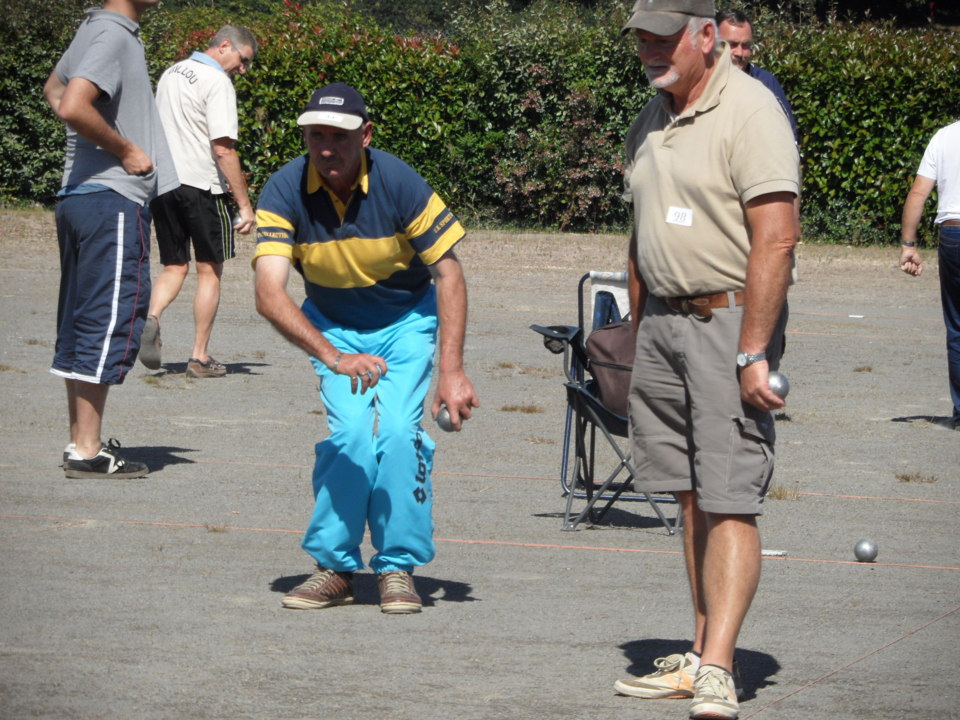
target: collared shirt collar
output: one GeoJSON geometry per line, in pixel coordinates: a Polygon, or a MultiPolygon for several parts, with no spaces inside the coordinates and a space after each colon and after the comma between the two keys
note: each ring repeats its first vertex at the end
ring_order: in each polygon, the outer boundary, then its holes
{"type": "Polygon", "coordinates": [[[692,116],[709,110],[719,104],[720,96],[728,81],[729,73],[732,68],[740,72],[739,68],[735,68],[730,57],[730,49],[726,42],[721,41],[719,49],[715,53],[713,70],[705,88],[692,106],[678,116],[672,111],[672,95],[665,89],[659,91],[661,102],[664,110],[672,120],[692,116]]]}
{"type": "MultiPolygon", "coordinates": [[[[329,188],[308,157],[308,167],[307,190],[308,194],[313,194],[323,187],[333,198],[337,198],[334,192],[329,188]]],[[[351,187],[351,191],[355,191],[358,187],[366,195],[369,190],[369,181],[367,163],[367,154],[365,150],[361,155],[361,163],[357,179],[351,187]]]]}
{"type": "Polygon", "coordinates": [[[208,65],[226,73],[224,69],[216,59],[203,52],[194,51],[191,55],[189,59],[208,65]]]}

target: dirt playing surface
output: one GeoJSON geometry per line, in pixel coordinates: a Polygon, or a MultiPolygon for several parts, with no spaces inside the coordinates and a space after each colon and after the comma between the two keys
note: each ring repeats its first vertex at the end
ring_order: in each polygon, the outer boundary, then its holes
{"type": "MultiPolygon", "coordinates": [[[[309,513],[313,445],[325,435],[325,418],[309,363],[253,310],[250,239],[225,269],[222,303],[210,350],[230,371],[223,379],[191,380],[183,375],[192,342],[192,278],[163,318],[163,368],[152,372],[139,365],[109,397],[104,432],[153,470],[143,481],[67,481],[58,465],[67,436],[63,383],[48,372],[53,350],[59,269],[52,213],[0,210],[0,718],[392,718],[400,720],[686,719],[685,701],[643,701],[614,695],[611,685],[626,674],[648,672],[654,658],[687,649],[691,630],[679,537],[669,537],[643,503],[620,503],[600,526],[561,533],[559,473],[564,408],[560,362],[527,327],[573,322],[578,278],[589,269],[623,270],[625,237],[472,232],[458,250],[467,274],[471,305],[465,361],[483,404],[459,435],[424,425],[439,444],[433,476],[438,558],[415,574],[425,611],[417,616],[382,616],[370,572],[357,574],[357,605],[318,611],[280,610],[280,597],[312,569],[298,542],[309,513]]],[[[960,508],[960,434],[941,427],[950,410],[935,258],[918,280],[898,271],[896,247],[859,249],[802,245],[783,370],[793,384],[786,411],[778,416],[777,471],[760,525],[764,548],[784,555],[764,559],[762,584],[737,646],[746,688],[741,719],[929,720],[958,717],[959,692],[946,673],[960,637],[960,552],[956,539],[960,508]],[[852,547],[865,536],[879,543],[877,563],[855,563],[852,547]]]]}

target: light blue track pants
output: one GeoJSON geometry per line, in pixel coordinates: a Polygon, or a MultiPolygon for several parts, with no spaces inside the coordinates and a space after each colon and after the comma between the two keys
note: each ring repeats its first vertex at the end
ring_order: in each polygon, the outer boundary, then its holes
{"type": "Polygon", "coordinates": [[[332,373],[323,363],[311,358],[320,381],[320,394],[327,411],[330,436],[317,445],[313,481],[316,504],[301,546],[321,565],[339,571],[354,571],[364,568],[360,547],[367,523],[375,552],[369,564],[376,573],[397,570],[409,571],[434,559],[431,474],[435,443],[422,428],[423,406],[432,373],[437,326],[435,290],[431,290],[415,309],[387,328],[375,330],[346,329],[333,324],[307,299],[302,310],[333,345],[346,353],[369,353],[385,358],[389,370],[371,392],[352,394],[349,377],[332,373]]]}

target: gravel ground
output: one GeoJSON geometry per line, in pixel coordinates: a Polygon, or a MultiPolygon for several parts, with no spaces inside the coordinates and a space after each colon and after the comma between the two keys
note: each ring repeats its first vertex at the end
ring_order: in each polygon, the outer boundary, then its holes
{"type": "MultiPolygon", "coordinates": [[[[0,718],[393,718],[401,720],[586,718],[686,718],[686,702],[636,700],[613,695],[612,681],[628,672],[646,672],[653,658],[685,649],[691,624],[678,538],[668,536],[643,503],[620,503],[599,526],[561,533],[559,471],[564,403],[559,359],[544,350],[529,324],[565,324],[574,320],[576,280],[588,269],[622,269],[623,237],[496,233],[473,233],[460,247],[472,296],[466,360],[483,405],[461,434],[440,434],[434,479],[438,558],[416,575],[426,608],[418,617],[379,614],[373,577],[357,576],[357,606],[310,612],[281,611],[279,598],[311,569],[298,541],[309,514],[312,446],[324,434],[324,419],[310,367],[300,352],[282,341],[253,310],[248,240],[228,267],[211,351],[230,369],[223,380],[189,380],[183,375],[191,345],[193,279],[164,317],[164,367],[155,373],[138,365],[124,385],[111,391],[104,431],[154,470],[147,479],[128,481],[66,481],[57,465],[67,436],[62,383],[47,372],[54,342],[58,268],[52,217],[48,212],[1,211],[0,224],[0,718]]],[[[919,280],[905,276],[896,268],[896,250],[802,246],[783,369],[793,384],[788,406],[779,418],[775,493],[760,524],[765,548],[786,554],[764,560],[762,584],[737,648],[747,691],[740,718],[944,719],[960,717],[960,693],[943,674],[957,661],[960,632],[960,558],[956,537],[960,507],[960,435],[939,425],[950,410],[935,260],[919,280]],[[872,537],[881,549],[876,563],[855,563],[851,548],[861,537],[872,537]]]]}

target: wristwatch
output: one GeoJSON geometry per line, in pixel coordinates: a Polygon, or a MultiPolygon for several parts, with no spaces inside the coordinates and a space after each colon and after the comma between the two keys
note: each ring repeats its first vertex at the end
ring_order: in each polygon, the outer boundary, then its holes
{"type": "Polygon", "coordinates": [[[741,369],[752,364],[766,360],[766,356],[764,352],[756,353],[751,353],[739,352],[737,356],[737,364],[741,369]]]}

